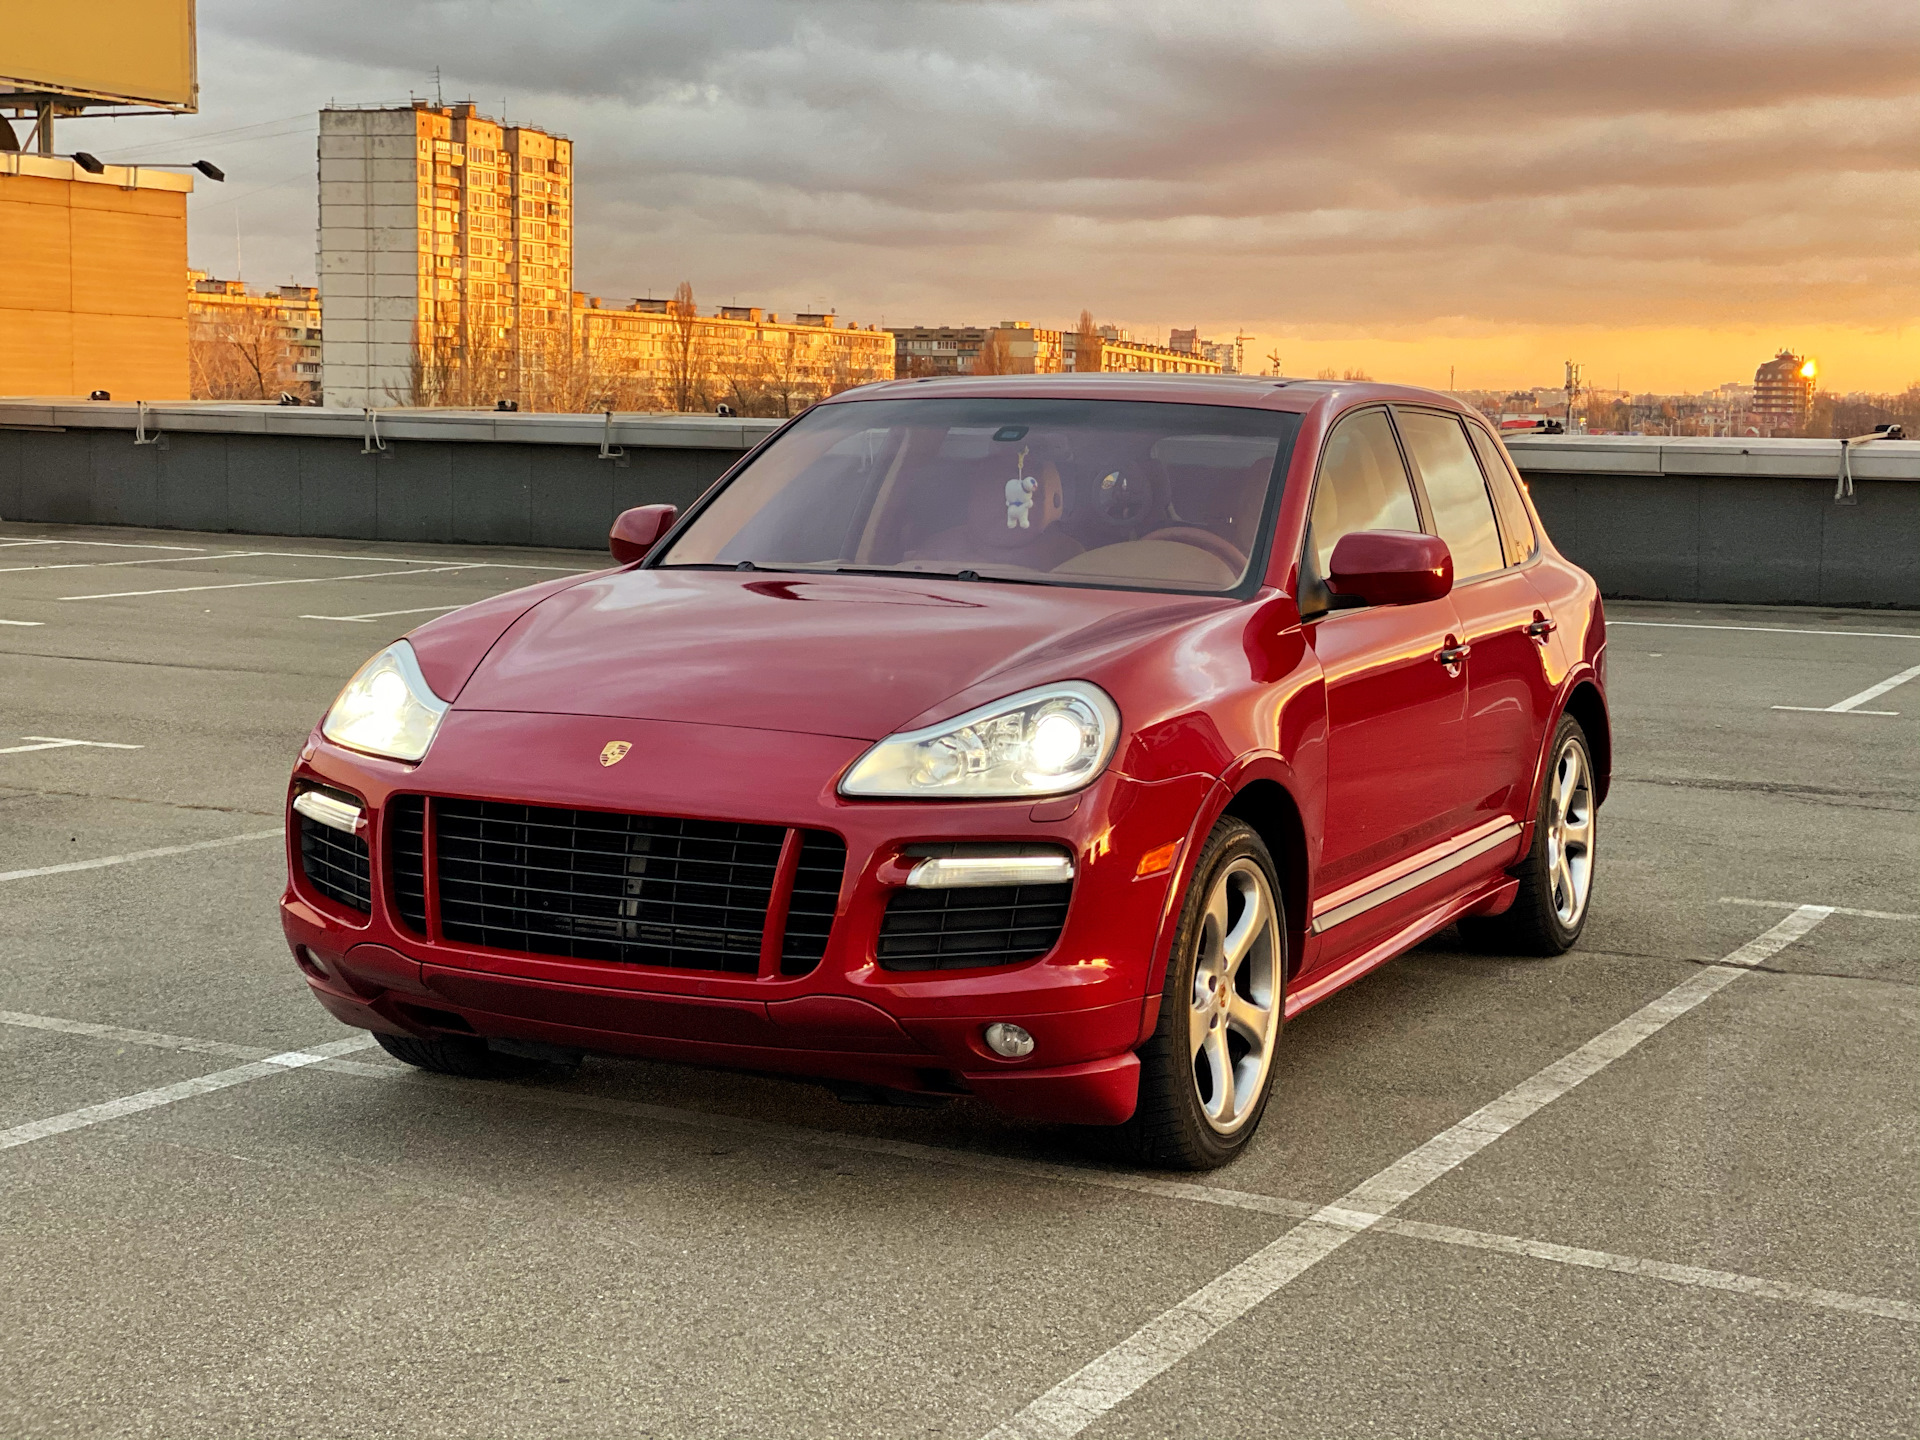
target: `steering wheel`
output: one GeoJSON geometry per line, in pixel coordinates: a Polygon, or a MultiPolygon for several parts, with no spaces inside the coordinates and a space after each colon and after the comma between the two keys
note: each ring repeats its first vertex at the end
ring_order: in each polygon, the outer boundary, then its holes
{"type": "Polygon", "coordinates": [[[1184,544],[1203,550],[1226,563],[1237,573],[1245,569],[1248,557],[1229,541],[1209,531],[1197,527],[1175,526],[1155,530],[1142,538],[1148,541],[1167,541],[1184,544]]]}
{"type": "Polygon", "coordinates": [[[1152,485],[1150,480],[1128,476],[1115,469],[1096,483],[1092,504],[1103,520],[1116,527],[1128,527],[1145,518],[1152,506],[1152,485]]]}

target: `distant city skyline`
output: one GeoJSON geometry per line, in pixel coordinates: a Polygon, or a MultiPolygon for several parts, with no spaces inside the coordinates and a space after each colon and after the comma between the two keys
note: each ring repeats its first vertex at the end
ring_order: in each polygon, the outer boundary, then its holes
{"type": "Polygon", "coordinates": [[[113,161],[207,156],[230,173],[189,203],[192,264],[262,284],[314,283],[316,113],[324,104],[394,101],[439,93],[572,138],[579,147],[576,287],[612,297],[668,294],[685,279],[705,302],[856,313],[877,322],[1070,325],[1080,310],[1162,342],[1173,327],[1245,335],[1249,369],[1273,352],[1292,375],[1332,368],[1459,388],[1549,385],[1572,356],[1596,386],[1693,392],[1743,378],[1781,346],[1818,358],[1823,389],[1889,392],[1920,379],[1920,278],[1910,222],[1920,200],[1920,11],[1884,0],[1822,8],[1712,0],[1679,9],[1646,1],[1309,0],[1202,7],[867,3],[851,0],[483,6],[379,7],[357,0],[319,10],[257,0],[201,0],[199,116],[66,121],[63,138],[113,161]]]}

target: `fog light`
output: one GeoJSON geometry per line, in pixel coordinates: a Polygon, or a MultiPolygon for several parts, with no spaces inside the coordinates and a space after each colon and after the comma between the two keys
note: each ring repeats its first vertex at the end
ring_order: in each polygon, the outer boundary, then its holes
{"type": "Polygon", "coordinates": [[[998,1055],[1008,1058],[1020,1058],[1031,1054],[1036,1046],[1033,1036],[1021,1026],[1004,1022],[997,1022],[986,1027],[984,1037],[987,1046],[998,1055]]]}

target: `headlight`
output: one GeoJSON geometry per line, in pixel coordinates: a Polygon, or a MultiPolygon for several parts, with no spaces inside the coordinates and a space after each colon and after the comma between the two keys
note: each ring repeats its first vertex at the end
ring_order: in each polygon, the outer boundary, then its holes
{"type": "Polygon", "coordinates": [[[1091,782],[1108,763],[1118,737],[1120,716],[1112,699],[1094,684],[1074,681],[1033,689],[978,708],[934,726],[889,737],[873,747],[854,764],[838,787],[845,796],[943,799],[1043,796],[1073,791],[1091,782]]]}
{"type": "Polygon", "coordinates": [[[351,748],[406,761],[422,759],[449,704],[434,694],[422,675],[410,645],[402,639],[368,660],[341,692],[321,724],[322,733],[331,741],[351,748]]]}

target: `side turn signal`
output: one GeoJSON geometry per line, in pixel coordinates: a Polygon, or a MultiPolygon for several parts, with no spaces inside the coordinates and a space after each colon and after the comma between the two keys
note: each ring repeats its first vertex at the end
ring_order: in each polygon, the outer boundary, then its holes
{"type": "Polygon", "coordinates": [[[1136,878],[1143,878],[1163,873],[1172,868],[1182,842],[1175,840],[1150,850],[1143,855],[1136,868],[1136,878]]]}

